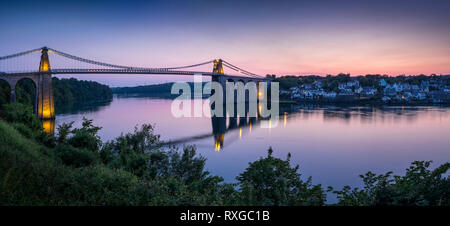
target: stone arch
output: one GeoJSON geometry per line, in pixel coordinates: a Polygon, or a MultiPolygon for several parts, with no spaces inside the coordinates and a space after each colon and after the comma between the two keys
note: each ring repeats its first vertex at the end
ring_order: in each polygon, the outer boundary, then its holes
{"type": "Polygon", "coordinates": [[[38,102],[38,84],[34,77],[26,76],[18,79],[17,80],[14,85],[15,94],[15,98],[16,102],[21,102],[25,104],[32,104],[35,113],[36,113],[38,102]]]}
{"type": "Polygon", "coordinates": [[[0,105],[8,103],[11,101],[11,86],[10,82],[6,79],[0,76],[0,105]]]}

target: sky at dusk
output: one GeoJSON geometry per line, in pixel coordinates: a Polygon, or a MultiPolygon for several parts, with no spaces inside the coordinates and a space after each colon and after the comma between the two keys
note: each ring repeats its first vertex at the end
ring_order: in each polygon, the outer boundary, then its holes
{"type": "MultiPolygon", "coordinates": [[[[354,75],[374,73],[395,75],[402,74],[450,74],[450,6],[450,1],[419,1],[415,0],[401,1],[364,1],[231,1],[74,1],[68,4],[57,1],[3,1],[0,10],[0,56],[45,46],[82,57],[95,59],[116,64],[152,67],[187,65],[220,58],[257,74],[293,75],[350,73],[354,75]]],[[[173,79],[164,76],[118,75],[109,76],[103,75],[81,75],[77,78],[99,81],[113,86],[165,82],[173,79]]]]}

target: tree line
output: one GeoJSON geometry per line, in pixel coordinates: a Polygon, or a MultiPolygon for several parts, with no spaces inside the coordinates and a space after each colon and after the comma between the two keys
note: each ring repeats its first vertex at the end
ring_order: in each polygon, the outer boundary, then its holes
{"type": "MultiPolygon", "coordinates": [[[[111,100],[113,95],[111,90],[108,86],[92,81],[82,81],[74,78],[66,79],[60,79],[53,76],[52,81],[54,97],[54,102],[56,110],[57,110],[67,104],[87,102],[106,101],[111,100]]],[[[28,79],[22,79],[16,86],[16,102],[32,106],[35,100],[36,88],[33,82],[28,79]]],[[[10,86],[4,81],[0,79],[0,105],[10,102],[10,86]]]]}

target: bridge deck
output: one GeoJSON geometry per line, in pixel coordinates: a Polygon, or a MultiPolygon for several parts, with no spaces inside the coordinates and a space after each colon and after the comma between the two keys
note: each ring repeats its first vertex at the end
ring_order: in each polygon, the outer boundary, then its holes
{"type": "Polygon", "coordinates": [[[20,72],[16,72],[10,73],[0,72],[0,76],[20,76],[29,75],[52,74],[149,74],[172,75],[191,75],[214,76],[218,76],[247,79],[252,79],[261,81],[262,80],[271,80],[270,78],[252,77],[235,75],[225,74],[220,74],[211,72],[189,71],[181,71],[159,70],[141,70],[111,69],[54,69],[50,71],[40,72],[41,71],[20,72]]]}

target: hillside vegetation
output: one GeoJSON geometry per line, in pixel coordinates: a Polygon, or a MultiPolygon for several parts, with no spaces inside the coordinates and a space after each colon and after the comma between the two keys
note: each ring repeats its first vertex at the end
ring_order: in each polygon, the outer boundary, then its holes
{"type": "MultiPolygon", "coordinates": [[[[151,125],[136,127],[134,132],[121,135],[114,140],[105,143],[101,141],[97,133],[101,128],[94,125],[91,120],[84,119],[81,128],[72,128],[72,123],[59,125],[57,137],[43,133],[39,120],[33,115],[30,107],[20,104],[6,104],[1,107],[0,116],[0,205],[326,205],[326,192],[321,185],[313,185],[310,178],[302,181],[298,166],[292,166],[289,154],[286,160],[273,157],[271,147],[266,156],[249,164],[248,168],[236,177],[236,184],[224,183],[221,177],[211,175],[205,169],[206,159],[196,154],[195,146],[187,146],[181,149],[161,147],[160,135],[155,134],[151,125]]],[[[338,205],[450,205],[449,193],[450,189],[450,181],[445,175],[450,167],[450,163],[444,164],[434,170],[429,170],[430,162],[414,162],[404,176],[393,176],[389,173],[378,175],[369,172],[361,177],[364,183],[364,189],[345,187],[341,190],[326,189],[338,195],[338,205]]]]}

